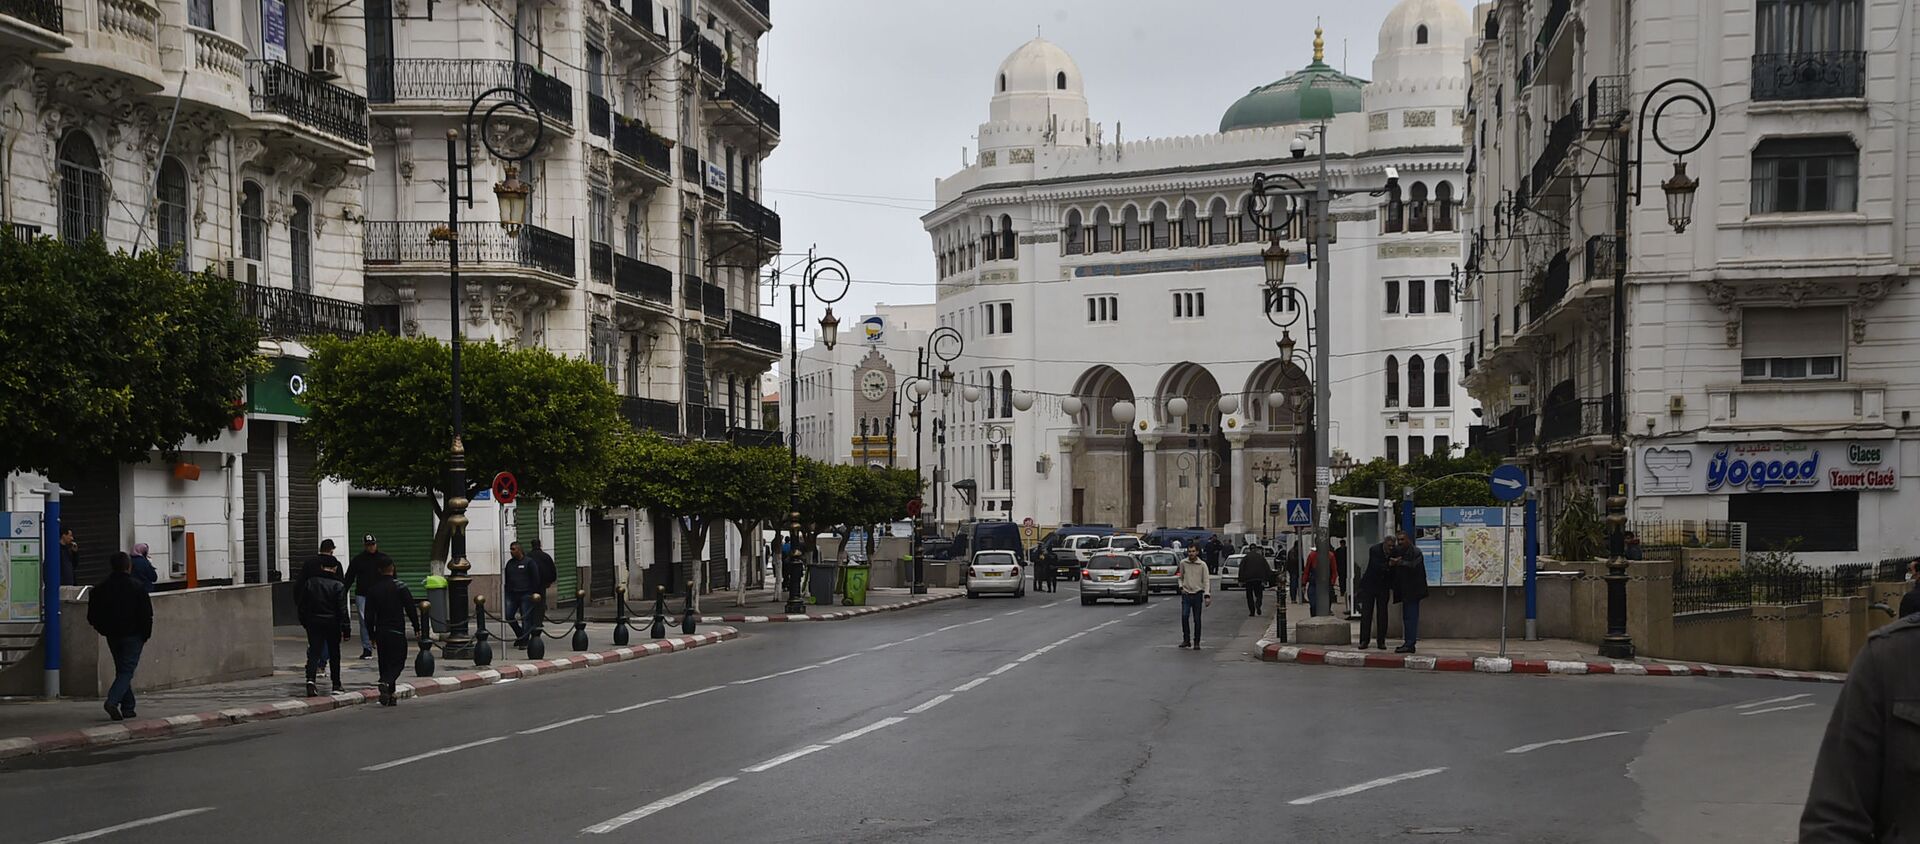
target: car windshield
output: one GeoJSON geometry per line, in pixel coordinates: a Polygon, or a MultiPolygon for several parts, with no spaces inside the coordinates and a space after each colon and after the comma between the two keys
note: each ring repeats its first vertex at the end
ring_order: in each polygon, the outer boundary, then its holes
{"type": "Polygon", "coordinates": [[[974,560],[975,565],[1007,565],[1018,563],[1015,555],[1010,552],[983,552],[975,555],[974,560]]]}
{"type": "Polygon", "coordinates": [[[1137,563],[1132,557],[1115,554],[1106,554],[1093,557],[1088,564],[1088,568],[1097,569],[1131,569],[1136,567],[1137,563]]]}
{"type": "Polygon", "coordinates": [[[1152,553],[1141,556],[1141,559],[1144,564],[1151,566],[1171,566],[1177,564],[1177,558],[1172,553],[1152,553]]]}

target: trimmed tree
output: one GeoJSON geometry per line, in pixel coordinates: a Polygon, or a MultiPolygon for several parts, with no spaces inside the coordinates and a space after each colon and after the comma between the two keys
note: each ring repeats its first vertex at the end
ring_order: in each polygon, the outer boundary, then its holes
{"type": "MultiPolygon", "coordinates": [[[[1379,481],[1386,481],[1389,499],[1396,503],[1407,486],[1416,487],[1415,504],[1421,507],[1452,507],[1499,506],[1484,476],[1500,465],[1499,459],[1484,454],[1469,452],[1460,456],[1430,455],[1400,465],[1382,457],[1356,468],[1332,487],[1332,494],[1368,498],[1377,495],[1379,481]]],[[[1349,505],[1334,504],[1331,521],[1334,535],[1344,535],[1349,505]]]]}
{"type": "Polygon", "coordinates": [[[697,565],[700,549],[706,546],[709,528],[725,520],[759,520],[778,513],[785,505],[786,477],[784,455],[776,449],[741,447],[714,441],[673,442],[652,433],[633,433],[620,436],[610,453],[610,474],[602,496],[604,502],[641,508],[673,517],[681,533],[681,563],[690,568],[690,590],[698,607],[698,595],[708,591],[706,567],[697,565]]]}
{"type": "Polygon", "coordinates": [[[261,363],[255,352],[259,330],[240,308],[234,283],[212,275],[179,273],[169,253],[149,252],[137,256],[109,251],[97,236],[77,245],[42,237],[29,241],[0,235],[0,398],[11,411],[0,416],[0,471],[37,471],[57,476],[85,471],[106,462],[139,462],[155,451],[170,458],[190,438],[213,439],[238,415],[247,381],[261,363]]]}

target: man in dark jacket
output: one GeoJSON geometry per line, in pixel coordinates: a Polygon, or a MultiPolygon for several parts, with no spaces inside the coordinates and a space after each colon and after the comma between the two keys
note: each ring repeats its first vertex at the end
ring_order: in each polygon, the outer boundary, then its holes
{"type": "Polygon", "coordinates": [[[1395,550],[1388,558],[1394,600],[1402,604],[1402,616],[1405,639],[1403,644],[1395,649],[1396,653],[1415,653],[1418,639],[1419,604],[1428,594],[1427,574],[1423,555],[1403,530],[1397,530],[1395,536],[1395,550]]]}
{"type": "Polygon", "coordinates": [[[321,541],[318,552],[303,560],[295,580],[296,595],[300,585],[304,580],[329,568],[331,569],[331,576],[336,579],[341,579],[342,565],[334,553],[335,543],[331,538],[321,541]]]}
{"type": "Polygon", "coordinates": [[[503,567],[504,615],[515,635],[513,647],[525,647],[527,643],[528,629],[525,623],[530,617],[532,609],[532,595],[541,590],[541,576],[538,564],[523,552],[520,542],[512,542],[509,547],[510,558],[503,567]]]}
{"type": "Polygon", "coordinates": [[[1250,616],[1260,616],[1263,611],[1264,592],[1267,584],[1275,576],[1260,546],[1254,545],[1248,547],[1237,571],[1237,579],[1245,593],[1250,616]]]}
{"type": "Polygon", "coordinates": [[[338,562],[322,563],[322,568],[303,579],[296,588],[296,604],[299,620],[307,634],[306,692],[309,697],[318,696],[317,671],[323,663],[329,667],[332,691],[337,694],[342,691],[339,643],[351,637],[351,620],[348,610],[346,585],[338,577],[338,562]]]}
{"type": "Polygon", "coordinates": [[[378,538],[371,533],[363,536],[363,551],[350,561],[344,579],[355,595],[356,608],[360,616],[363,651],[359,658],[363,660],[372,658],[374,641],[368,616],[367,591],[379,579],[383,567],[391,567],[393,562],[389,556],[378,550],[378,538]]]}
{"type": "Polygon", "coordinates": [[[1390,605],[1391,588],[1389,559],[1395,552],[1397,537],[1389,536],[1383,542],[1374,544],[1368,551],[1368,559],[1355,587],[1355,597],[1361,613],[1360,650],[1368,649],[1370,640],[1374,647],[1384,650],[1388,624],[1387,615],[1390,605]]]}
{"type": "Polygon", "coordinates": [[[144,645],[151,637],[153,621],[151,601],[147,591],[133,578],[131,556],[117,551],[110,559],[110,571],[106,578],[91,590],[88,611],[88,623],[107,641],[115,666],[115,677],[107,693],[104,708],[113,721],[136,717],[134,696],[131,685],[144,645]]]}
{"type": "Polygon", "coordinates": [[[1816,761],[1807,800],[1800,820],[1799,841],[1808,844],[1912,841],[1920,829],[1920,767],[1915,767],[1915,736],[1920,734],[1920,673],[1912,669],[1920,660],[1920,617],[1908,615],[1874,632],[1855,659],[1834,707],[1816,761]]]}
{"type": "Polygon", "coordinates": [[[549,601],[554,597],[548,592],[557,581],[557,565],[555,559],[542,549],[542,541],[535,537],[531,542],[531,550],[527,555],[538,567],[540,579],[539,591],[543,593],[543,600],[549,601]]]}
{"type": "Polygon", "coordinates": [[[418,635],[421,625],[418,608],[408,588],[395,575],[395,563],[389,558],[381,561],[381,568],[375,581],[361,593],[366,609],[366,621],[372,628],[374,641],[378,649],[379,692],[381,705],[397,706],[396,682],[404,668],[409,649],[408,626],[418,635]]]}
{"type": "Polygon", "coordinates": [[[66,586],[79,585],[76,576],[79,565],[79,547],[73,529],[62,526],[59,535],[59,541],[61,585],[66,586]]]}

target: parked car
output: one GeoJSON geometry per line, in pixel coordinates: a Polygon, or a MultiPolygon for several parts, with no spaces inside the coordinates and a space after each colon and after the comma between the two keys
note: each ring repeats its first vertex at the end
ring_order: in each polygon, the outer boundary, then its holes
{"type": "Polygon", "coordinates": [[[1149,584],[1145,572],[1132,555],[1120,553],[1102,553],[1092,556],[1081,571],[1080,598],[1082,605],[1090,605],[1103,598],[1129,600],[1137,604],[1146,603],[1149,595],[1149,584]]]}
{"type": "Polygon", "coordinates": [[[990,550],[1004,550],[1013,552],[1017,555],[1023,548],[1018,525],[1005,521],[976,521],[962,524],[956,530],[949,558],[959,560],[970,560],[975,553],[990,550]]]}
{"type": "Polygon", "coordinates": [[[1017,598],[1025,595],[1023,570],[1016,552],[1005,550],[990,550],[974,553],[966,574],[967,598],[976,598],[986,593],[1007,594],[1017,598]]]}
{"type": "MultiPolygon", "coordinates": [[[[1210,530],[1195,528],[1178,529],[1174,528],[1161,528],[1150,533],[1143,539],[1147,544],[1163,548],[1172,548],[1174,542],[1178,541],[1183,549],[1198,546],[1204,547],[1208,541],[1216,538],[1216,534],[1210,530]]],[[[1213,563],[1209,562],[1210,571],[1214,569],[1213,563]]]]}
{"type": "Polygon", "coordinates": [[[1221,590],[1231,589],[1239,587],[1237,572],[1241,562],[1244,558],[1245,554],[1231,554],[1224,559],[1219,571],[1221,590]]]}
{"type": "Polygon", "coordinates": [[[1179,558],[1170,551],[1160,550],[1147,550],[1133,553],[1134,557],[1147,574],[1149,592],[1165,589],[1170,590],[1178,590],[1178,568],[1179,558]]]}
{"type": "Polygon", "coordinates": [[[1105,538],[1104,542],[1098,547],[1102,550],[1130,553],[1144,549],[1145,544],[1141,538],[1130,534],[1114,534],[1105,538]]]}

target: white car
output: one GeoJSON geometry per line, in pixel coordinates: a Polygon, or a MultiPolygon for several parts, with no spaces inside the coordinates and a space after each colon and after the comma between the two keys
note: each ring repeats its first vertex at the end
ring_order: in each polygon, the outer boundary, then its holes
{"type": "Polygon", "coordinates": [[[1130,553],[1142,550],[1144,546],[1142,540],[1136,536],[1124,534],[1115,534],[1104,538],[1104,542],[1099,546],[1099,550],[1126,553],[1130,553]]]}
{"type": "Polygon", "coordinates": [[[989,550],[975,553],[968,567],[966,582],[967,598],[976,598],[986,593],[1007,594],[1017,598],[1025,595],[1025,589],[1022,568],[1015,552],[1000,550],[989,550]]]}
{"type": "Polygon", "coordinates": [[[1233,554],[1225,558],[1219,570],[1220,586],[1222,590],[1238,588],[1239,584],[1237,576],[1238,569],[1245,555],[1241,554],[1233,554]]]}

